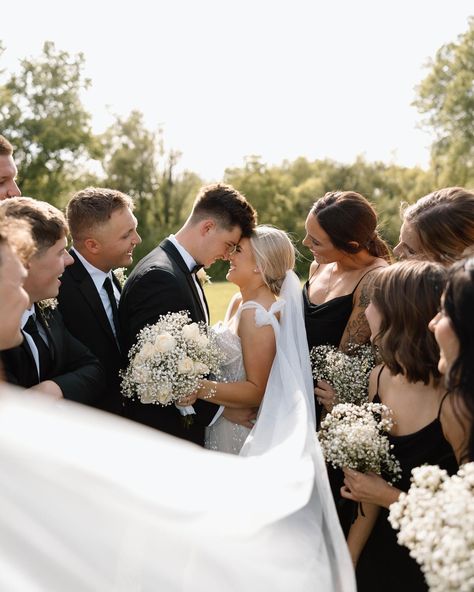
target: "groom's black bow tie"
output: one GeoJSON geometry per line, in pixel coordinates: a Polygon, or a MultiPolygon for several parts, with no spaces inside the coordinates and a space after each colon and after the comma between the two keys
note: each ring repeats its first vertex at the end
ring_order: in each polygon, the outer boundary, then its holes
{"type": "Polygon", "coordinates": [[[201,264],[196,264],[191,271],[191,273],[195,274],[205,266],[201,264]]]}

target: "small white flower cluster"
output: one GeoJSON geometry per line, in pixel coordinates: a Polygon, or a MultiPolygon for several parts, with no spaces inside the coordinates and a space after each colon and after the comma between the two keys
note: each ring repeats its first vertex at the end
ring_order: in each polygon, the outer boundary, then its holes
{"type": "Polygon", "coordinates": [[[336,468],[347,467],[364,473],[371,472],[379,474],[383,473],[394,482],[399,476],[401,471],[399,463],[390,451],[392,447],[385,433],[389,431],[393,425],[390,409],[383,404],[367,403],[360,405],[345,403],[336,405],[322,422],[318,436],[326,461],[336,468]]]}
{"type": "Polygon", "coordinates": [[[123,289],[124,286],[127,279],[126,271],[127,271],[125,267],[120,267],[113,270],[113,273],[118,281],[122,289],[123,289]]]}
{"type": "Polygon", "coordinates": [[[55,298],[47,298],[49,299],[44,299],[38,302],[37,304],[43,312],[47,309],[52,310],[56,309],[58,305],[58,300],[55,298]]]}
{"type": "Polygon", "coordinates": [[[211,373],[215,376],[219,376],[219,368],[224,359],[224,355],[218,345],[214,334],[205,324],[192,322],[186,310],[161,316],[156,324],[144,327],[140,332],[136,343],[129,352],[129,367],[121,373],[122,379],[121,389],[124,396],[131,398],[137,397],[143,404],[153,403],[168,405],[180,398],[189,394],[198,388],[200,379],[204,378],[211,373]]]}
{"type": "Polygon", "coordinates": [[[408,547],[410,554],[420,565],[431,592],[472,592],[474,588],[474,462],[462,465],[456,476],[449,477],[446,471],[436,466],[423,466],[412,469],[412,485],[407,493],[402,493],[398,501],[390,506],[389,520],[393,528],[400,530],[397,536],[399,544],[408,547]]]}
{"type": "Polygon", "coordinates": [[[202,268],[196,273],[197,277],[201,284],[202,285],[211,283],[211,276],[209,276],[206,272],[204,268],[202,268]]]}
{"type": "Polygon", "coordinates": [[[370,372],[375,367],[375,358],[372,348],[368,345],[354,345],[349,346],[347,354],[330,345],[322,345],[313,347],[311,351],[311,359],[313,371],[313,377],[318,380],[324,380],[332,386],[336,393],[336,403],[353,403],[359,405],[368,400],[368,385],[370,372]]]}

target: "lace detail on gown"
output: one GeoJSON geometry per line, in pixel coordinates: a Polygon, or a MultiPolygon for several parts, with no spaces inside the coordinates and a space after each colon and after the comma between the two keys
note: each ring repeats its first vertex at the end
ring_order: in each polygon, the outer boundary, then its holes
{"type": "MultiPolygon", "coordinates": [[[[231,319],[231,324],[220,322],[213,326],[219,347],[227,354],[227,358],[221,369],[224,381],[230,383],[244,381],[246,377],[240,339],[233,328],[237,326],[241,311],[250,308],[255,308],[255,321],[257,326],[278,323],[274,315],[284,306],[284,302],[276,301],[268,311],[257,302],[247,302],[240,307],[235,318],[231,319]]],[[[205,448],[238,455],[251,430],[241,425],[230,422],[221,415],[212,426],[206,428],[205,448]]]]}

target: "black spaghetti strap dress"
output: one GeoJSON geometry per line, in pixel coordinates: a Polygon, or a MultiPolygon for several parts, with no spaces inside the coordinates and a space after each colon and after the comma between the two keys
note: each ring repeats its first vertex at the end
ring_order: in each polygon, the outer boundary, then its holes
{"type": "MultiPolygon", "coordinates": [[[[303,287],[303,294],[305,325],[309,350],[318,345],[331,345],[338,348],[353,309],[353,300],[354,294],[363,278],[377,267],[366,272],[359,280],[351,293],[337,297],[321,304],[313,304],[309,298],[309,287],[310,277],[303,287]]],[[[341,497],[340,490],[343,484],[344,476],[343,471],[328,465],[328,475],[332,491],[342,528],[347,535],[357,506],[351,501],[341,497]]],[[[317,425],[319,425],[323,407],[316,402],[317,425]]]]}
{"type": "MultiPolygon", "coordinates": [[[[410,557],[408,548],[398,545],[396,538],[397,531],[393,529],[388,521],[389,509],[381,508],[378,518],[361,555],[356,570],[358,592],[382,591],[387,592],[419,592],[428,590],[424,577],[416,561],[410,557]]],[[[401,480],[394,485],[399,489],[406,492],[410,486],[411,469],[425,464],[438,465],[452,475],[457,471],[458,467],[452,448],[444,437],[439,417],[443,398],[436,419],[415,433],[399,436],[388,435],[389,441],[394,447],[392,451],[399,461],[402,469],[401,480]]],[[[373,403],[381,403],[377,385],[377,393],[373,399],[373,403]]],[[[378,377],[379,382],[382,367],[378,377]]]]}

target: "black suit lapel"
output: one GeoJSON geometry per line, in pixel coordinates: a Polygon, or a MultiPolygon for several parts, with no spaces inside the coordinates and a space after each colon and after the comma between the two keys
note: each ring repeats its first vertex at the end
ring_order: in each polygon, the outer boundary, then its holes
{"type": "Polygon", "coordinates": [[[50,326],[48,322],[48,318],[49,314],[47,310],[45,312],[35,303],[35,309],[36,317],[39,323],[43,329],[46,335],[48,343],[48,347],[54,364],[57,359],[58,355],[57,349],[55,345],[55,340],[50,326]]]}
{"type": "MultiPolygon", "coordinates": [[[[71,266],[68,270],[72,277],[78,284],[79,289],[90,306],[97,318],[101,327],[117,347],[116,340],[111,327],[101,299],[89,273],[87,271],[73,250],[70,253],[75,260],[75,264],[71,266]]],[[[114,279],[118,282],[114,275],[114,279]]]]}
{"type": "Polygon", "coordinates": [[[17,351],[19,358],[19,366],[21,369],[22,374],[25,373],[21,378],[20,384],[25,385],[31,385],[38,384],[39,380],[39,374],[33,354],[24,333],[23,334],[24,338],[17,351]]]}
{"type": "MultiPolygon", "coordinates": [[[[206,314],[202,304],[202,302],[198,292],[198,288],[195,283],[192,274],[178,251],[171,241],[166,239],[159,245],[178,265],[182,271],[193,295],[194,299],[202,314],[202,320],[206,321],[206,314]]],[[[207,318],[209,318],[209,311],[206,298],[203,290],[203,298],[207,311],[207,318]]]]}

